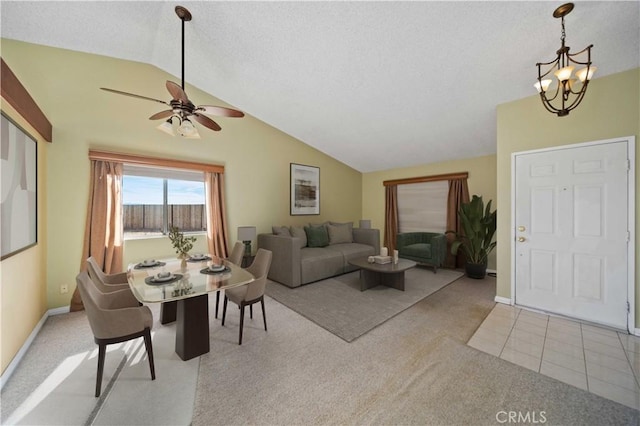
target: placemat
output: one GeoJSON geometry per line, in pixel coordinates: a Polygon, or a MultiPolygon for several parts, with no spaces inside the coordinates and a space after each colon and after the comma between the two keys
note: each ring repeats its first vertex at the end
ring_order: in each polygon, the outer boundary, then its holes
{"type": "Polygon", "coordinates": [[[208,268],[203,268],[205,269],[200,270],[200,273],[208,275],[215,275],[223,273],[229,272],[232,270],[228,267],[226,267],[222,270],[218,271],[213,271],[208,268]]]}
{"type": "Polygon", "coordinates": [[[164,285],[169,284],[181,279],[184,276],[181,274],[174,274],[174,276],[171,280],[161,281],[154,281],[155,276],[145,278],[145,283],[149,285],[164,285]]]}
{"type": "Polygon", "coordinates": [[[154,267],[163,266],[167,264],[164,262],[158,262],[158,263],[151,265],[143,265],[142,263],[138,263],[138,264],[134,266],[134,269],[141,269],[152,268],[154,267]]]}

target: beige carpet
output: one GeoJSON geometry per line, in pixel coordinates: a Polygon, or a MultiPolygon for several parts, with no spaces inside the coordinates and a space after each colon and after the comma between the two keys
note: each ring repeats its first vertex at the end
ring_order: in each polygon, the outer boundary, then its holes
{"type": "Polygon", "coordinates": [[[253,321],[247,321],[242,347],[237,345],[237,335],[238,313],[235,309],[228,313],[226,326],[212,330],[212,351],[201,358],[193,420],[193,425],[253,424],[257,425],[372,424],[394,425],[399,424],[472,425],[499,424],[495,415],[502,411],[538,412],[544,411],[548,424],[578,425],[637,424],[639,415],[636,411],[468,347],[464,345],[494,305],[495,280],[490,278],[480,281],[461,278],[353,341],[348,343],[270,298],[266,301],[269,332],[263,331],[259,309],[253,321]]]}
{"type": "Polygon", "coordinates": [[[346,341],[351,342],[421,300],[461,277],[462,273],[458,271],[441,269],[435,275],[431,268],[416,267],[405,271],[405,291],[383,286],[379,286],[360,292],[359,272],[357,271],[295,288],[291,288],[269,280],[266,292],[269,296],[346,341]]]}

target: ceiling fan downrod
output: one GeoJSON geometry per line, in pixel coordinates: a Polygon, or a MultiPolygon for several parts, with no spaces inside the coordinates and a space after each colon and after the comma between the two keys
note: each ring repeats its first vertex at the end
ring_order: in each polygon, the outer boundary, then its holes
{"type": "Polygon", "coordinates": [[[185,21],[191,21],[192,17],[191,13],[184,7],[179,5],[175,7],[175,12],[182,22],[182,43],[181,47],[182,57],[182,63],[181,76],[182,74],[181,86],[184,91],[185,88],[184,78],[185,70],[185,48],[184,44],[185,36],[185,21]]]}

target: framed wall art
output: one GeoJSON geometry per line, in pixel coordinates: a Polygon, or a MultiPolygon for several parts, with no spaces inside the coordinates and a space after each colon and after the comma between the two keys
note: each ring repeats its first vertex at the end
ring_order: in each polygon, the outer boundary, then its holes
{"type": "Polygon", "coordinates": [[[316,167],[292,163],[290,165],[290,215],[320,215],[320,169],[316,167]]]}
{"type": "Polygon", "coordinates": [[[5,259],[37,244],[37,141],[24,130],[2,113],[0,127],[0,141],[1,175],[2,183],[0,193],[0,259],[5,259]]]}

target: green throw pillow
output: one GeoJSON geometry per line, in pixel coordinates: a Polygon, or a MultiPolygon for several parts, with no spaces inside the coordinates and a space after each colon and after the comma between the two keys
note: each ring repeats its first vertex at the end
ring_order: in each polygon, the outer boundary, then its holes
{"type": "Polygon", "coordinates": [[[329,245],[329,239],[327,231],[324,226],[320,227],[305,226],[304,229],[307,236],[307,243],[308,247],[324,247],[329,245]]]}

